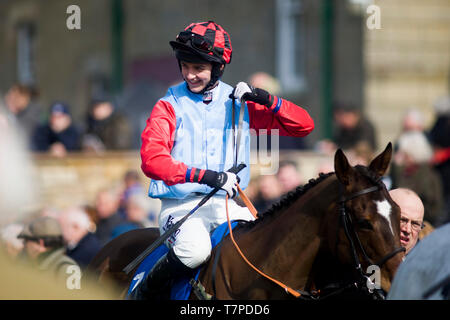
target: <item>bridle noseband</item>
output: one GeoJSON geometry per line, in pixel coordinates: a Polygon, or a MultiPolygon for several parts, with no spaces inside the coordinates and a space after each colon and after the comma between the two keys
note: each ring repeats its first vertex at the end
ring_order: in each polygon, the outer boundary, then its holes
{"type": "Polygon", "coordinates": [[[352,255],[354,262],[355,269],[357,270],[364,280],[368,280],[371,281],[366,273],[362,270],[361,263],[358,256],[357,252],[357,248],[353,239],[355,239],[359,249],[363,256],[365,261],[370,265],[376,265],[381,268],[382,265],[399,253],[405,251],[405,247],[398,247],[375,263],[369,258],[362,244],[358,235],[353,226],[350,215],[346,213],[345,204],[346,202],[360,196],[373,192],[380,190],[382,186],[380,181],[376,186],[373,186],[354,193],[348,196],[343,196],[343,188],[340,183],[340,191],[341,195],[338,202],[339,206],[339,214],[342,227],[343,226],[345,234],[350,244],[351,255],[352,255]]]}

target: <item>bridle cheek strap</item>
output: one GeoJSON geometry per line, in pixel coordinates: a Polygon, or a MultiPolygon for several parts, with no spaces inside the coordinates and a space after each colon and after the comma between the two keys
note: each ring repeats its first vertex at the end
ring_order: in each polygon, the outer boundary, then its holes
{"type": "MultiPolygon", "coordinates": [[[[353,239],[349,231],[349,224],[351,227],[351,221],[350,217],[345,211],[345,202],[346,202],[362,195],[376,191],[380,189],[380,185],[375,185],[377,186],[370,187],[354,193],[347,197],[345,197],[342,195],[339,201],[339,209],[345,233],[350,243],[352,254],[354,258],[355,262],[355,267],[358,269],[362,268],[360,262],[356,252],[356,248],[354,244],[353,239]]],[[[380,267],[390,259],[399,253],[407,250],[403,247],[398,247],[375,263],[375,265],[380,267]]],[[[366,261],[370,264],[374,264],[371,260],[366,253],[358,236],[355,230],[352,228],[354,238],[356,239],[359,247],[366,261]]],[[[342,184],[341,186],[341,194],[342,192],[342,184]]]]}

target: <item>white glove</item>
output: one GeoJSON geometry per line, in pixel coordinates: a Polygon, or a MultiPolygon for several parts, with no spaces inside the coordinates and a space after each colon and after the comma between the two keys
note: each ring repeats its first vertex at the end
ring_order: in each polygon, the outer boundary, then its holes
{"type": "Polygon", "coordinates": [[[236,86],[233,91],[234,93],[234,97],[240,101],[243,95],[247,93],[252,93],[252,89],[247,83],[243,82],[239,82],[236,86]]]}
{"type": "Polygon", "coordinates": [[[227,192],[230,198],[234,198],[237,194],[237,182],[238,182],[236,174],[229,172],[221,172],[219,173],[218,174],[217,181],[217,185],[223,190],[227,192]]]}
{"type": "Polygon", "coordinates": [[[240,181],[239,177],[235,174],[231,172],[218,172],[211,170],[206,170],[203,177],[199,182],[199,183],[208,185],[213,188],[218,188],[223,190],[227,192],[230,198],[236,197],[237,193],[237,186],[236,184],[240,181]]]}

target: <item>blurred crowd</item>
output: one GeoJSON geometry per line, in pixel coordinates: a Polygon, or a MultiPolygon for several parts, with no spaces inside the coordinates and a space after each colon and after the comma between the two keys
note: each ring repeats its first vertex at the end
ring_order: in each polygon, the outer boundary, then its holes
{"type": "MultiPolygon", "coordinates": [[[[65,287],[68,277],[68,268],[76,266],[82,275],[89,274],[88,265],[106,243],[128,231],[140,228],[157,227],[158,214],[160,210],[160,200],[148,198],[139,180],[139,176],[136,171],[130,170],[125,174],[120,188],[106,188],[99,190],[92,204],[62,208],[43,208],[11,223],[3,224],[0,229],[0,256],[14,265],[30,266],[40,274],[51,275],[51,280],[65,287]]],[[[7,297],[12,294],[10,290],[2,291],[0,297],[7,297]]],[[[20,300],[25,297],[19,295],[20,300]]],[[[80,297],[85,299],[86,295],[80,297]]]]}
{"type": "MultiPolygon", "coordinates": [[[[425,210],[424,220],[431,225],[437,227],[450,221],[450,97],[445,97],[437,100],[434,105],[436,115],[434,124],[429,128],[425,128],[425,115],[417,108],[410,108],[406,110],[399,124],[399,135],[393,140],[394,150],[390,168],[388,174],[382,178],[388,190],[399,188],[408,188],[417,193],[424,204],[425,210]]],[[[350,104],[336,104],[334,108],[334,131],[332,139],[318,141],[314,147],[314,151],[330,156],[328,161],[318,164],[316,175],[334,171],[333,156],[337,148],[342,148],[352,165],[368,165],[372,159],[376,156],[375,152],[380,148],[376,140],[377,135],[375,127],[359,108],[350,104]]],[[[277,201],[286,193],[307,182],[301,173],[297,159],[288,159],[280,162],[278,171],[276,175],[264,175],[252,180],[246,192],[259,211],[264,211],[277,201]]]]}
{"type": "MultiPolygon", "coordinates": [[[[45,152],[57,157],[65,157],[70,151],[99,152],[106,150],[128,150],[132,144],[131,128],[126,118],[118,112],[112,101],[106,98],[92,99],[83,124],[77,124],[72,117],[70,107],[67,103],[57,101],[50,105],[46,114],[36,102],[37,93],[31,88],[16,83],[9,89],[0,103],[0,189],[0,254],[6,257],[3,261],[16,262],[21,261],[40,270],[50,270],[56,277],[59,266],[78,266],[83,272],[91,260],[108,241],[128,231],[139,228],[156,227],[160,206],[159,200],[149,198],[136,170],[129,170],[118,183],[121,187],[107,187],[98,191],[94,202],[67,208],[41,208],[25,215],[17,211],[17,207],[26,207],[27,203],[32,203],[33,191],[26,182],[30,176],[27,170],[32,164],[27,163],[26,152],[45,152]]],[[[388,190],[404,188],[414,191],[420,198],[424,207],[423,220],[427,230],[432,230],[450,221],[450,97],[443,97],[434,103],[435,119],[431,127],[426,127],[424,114],[417,108],[408,108],[399,124],[399,134],[393,142],[394,151],[389,173],[383,178],[388,190]]],[[[350,104],[335,104],[334,109],[333,135],[331,139],[318,141],[312,148],[315,152],[329,156],[329,160],[317,165],[317,175],[334,171],[333,156],[337,148],[342,148],[352,165],[368,165],[379,149],[376,128],[358,107],[350,104]]],[[[285,194],[306,183],[297,159],[283,158],[275,175],[262,175],[251,180],[245,192],[259,212],[264,212],[281,199],[285,194]]],[[[263,87],[256,82],[265,75],[257,74],[251,83],[263,87]]]]}
{"type": "Polygon", "coordinates": [[[70,151],[100,152],[107,150],[127,150],[132,148],[132,139],[133,131],[129,119],[118,111],[112,99],[105,97],[94,97],[90,102],[83,122],[77,123],[72,116],[71,108],[65,101],[54,101],[48,108],[43,108],[38,102],[38,92],[34,88],[19,84],[13,84],[6,93],[0,107],[0,116],[4,118],[0,120],[17,124],[24,133],[28,149],[35,152],[47,152],[57,157],[64,157],[70,151]]]}
{"type": "Polygon", "coordinates": [[[14,85],[9,89],[0,105],[0,219],[0,281],[2,285],[0,298],[15,299],[62,299],[113,298],[117,296],[113,285],[109,288],[99,288],[87,280],[81,285],[76,283],[77,273],[84,275],[91,260],[108,241],[130,230],[156,226],[160,205],[159,200],[149,198],[136,170],[132,169],[126,172],[120,181],[98,191],[93,202],[64,208],[50,207],[36,208],[33,204],[38,203],[36,189],[40,187],[33,179],[34,164],[30,156],[31,152],[47,152],[58,157],[65,157],[69,152],[84,150],[98,152],[105,150],[129,149],[129,127],[123,117],[116,112],[112,102],[108,100],[92,100],[84,132],[73,122],[68,104],[56,102],[50,106],[48,119],[43,116],[33,98],[35,94],[32,89],[21,85],[14,85]]]}
{"type": "MultiPolygon", "coordinates": [[[[63,102],[55,102],[50,106],[47,116],[37,102],[37,92],[32,88],[16,83],[8,90],[0,107],[0,121],[17,124],[24,136],[29,150],[36,152],[47,152],[58,157],[64,157],[71,151],[100,152],[104,150],[126,150],[131,148],[132,142],[131,126],[126,117],[118,112],[112,101],[106,98],[91,99],[84,123],[78,124],[73,120],[69,105],[63,102]]],[[[437,227],[450,219],[450,106],[449,97],[443,97],[434,103],[435,121],[431,127],[425,128],[425,115],[417,108],[408,108],[399,124],[400,133],[393,142],[395,150],[389,174],[385,179],[388,189],[401,187],[410,188],[418,194],[424,203],[426,220],[437,227]]],[[[367,164],[373,158],[376,151],[383,146],[378,145],[376,128],[362,112],[360,107],[347,103],[335,103],[334,108],[333,139],[319,141],[314,146],[315,151],[332,156],[337,148],[342,148],[355,164],[367,164]]],[[[258,209],[263,210],[294,186],[304,183],[295,159],[287,159],[286,163],[281,163],[277,176],[261,176],[250,187],[248,191],[251,197],[255,197],[258,209]]],[[[256,73],[249,79],[252,85],[264,88],[269,87],[275,93],[279,91],[276,80],[264,73],[256,73]]],[[[320,165],[317,173],[333,171],[333,163],[324,163],[320,165]]]]}
{"type": "Polygon", "coordinates": [[[125,174],[120,188],[114,187],[101,189],[97,192],[94,203],[66,208],[56,208],[46,207],[30,214],[21,221],[8,224],[1,229],[1,241],[11,259],[29,259],[38,241],[47,237],[58,237],[60,241],[48,246],[44,244],[46,248],[64,247],[64,254],[71,259],[84,270],[92,259],[105,244],[114,238],[128,231],[139,228],[158,227],[158,215],[160,208],[160,200],[149,198],[140,182],[138,172],[131,170],[125,174]],[[37,234],[33,225],[42,221],[42,217],[47,219],[37,234]]]}

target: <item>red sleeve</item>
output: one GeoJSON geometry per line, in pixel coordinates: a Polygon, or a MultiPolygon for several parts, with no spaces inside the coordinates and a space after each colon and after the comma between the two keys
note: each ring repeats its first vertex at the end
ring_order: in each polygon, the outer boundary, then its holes
{"type": "Polygon", "coordinates": [[[272,105],[269,109],[265,106],[249,101],[247,103],[250,121],[250,128],[255,129],[268,129],[267,134],[270,134],[271,129],[279,129],[279,136],[284,136],[303,137],[309,134],[314,128],[314,121],[305,109],[289,101],[273,96],[274,100],[272,105]]]}
{"type": "Polygon", "coordinates": [[[180,183],[184,183],[187,170],[187,165],[172,158],[171,151],[173,147],[176,127],[176,119],[175,112],[171,104],[165,101],[159,100],[154,107],[150,116],[147,120],[146,126],[141,136],[142,144],[140,152],[141,156],[141,168],[147,177],[157,180],[163,180],[168,186],[180,183]]]}

